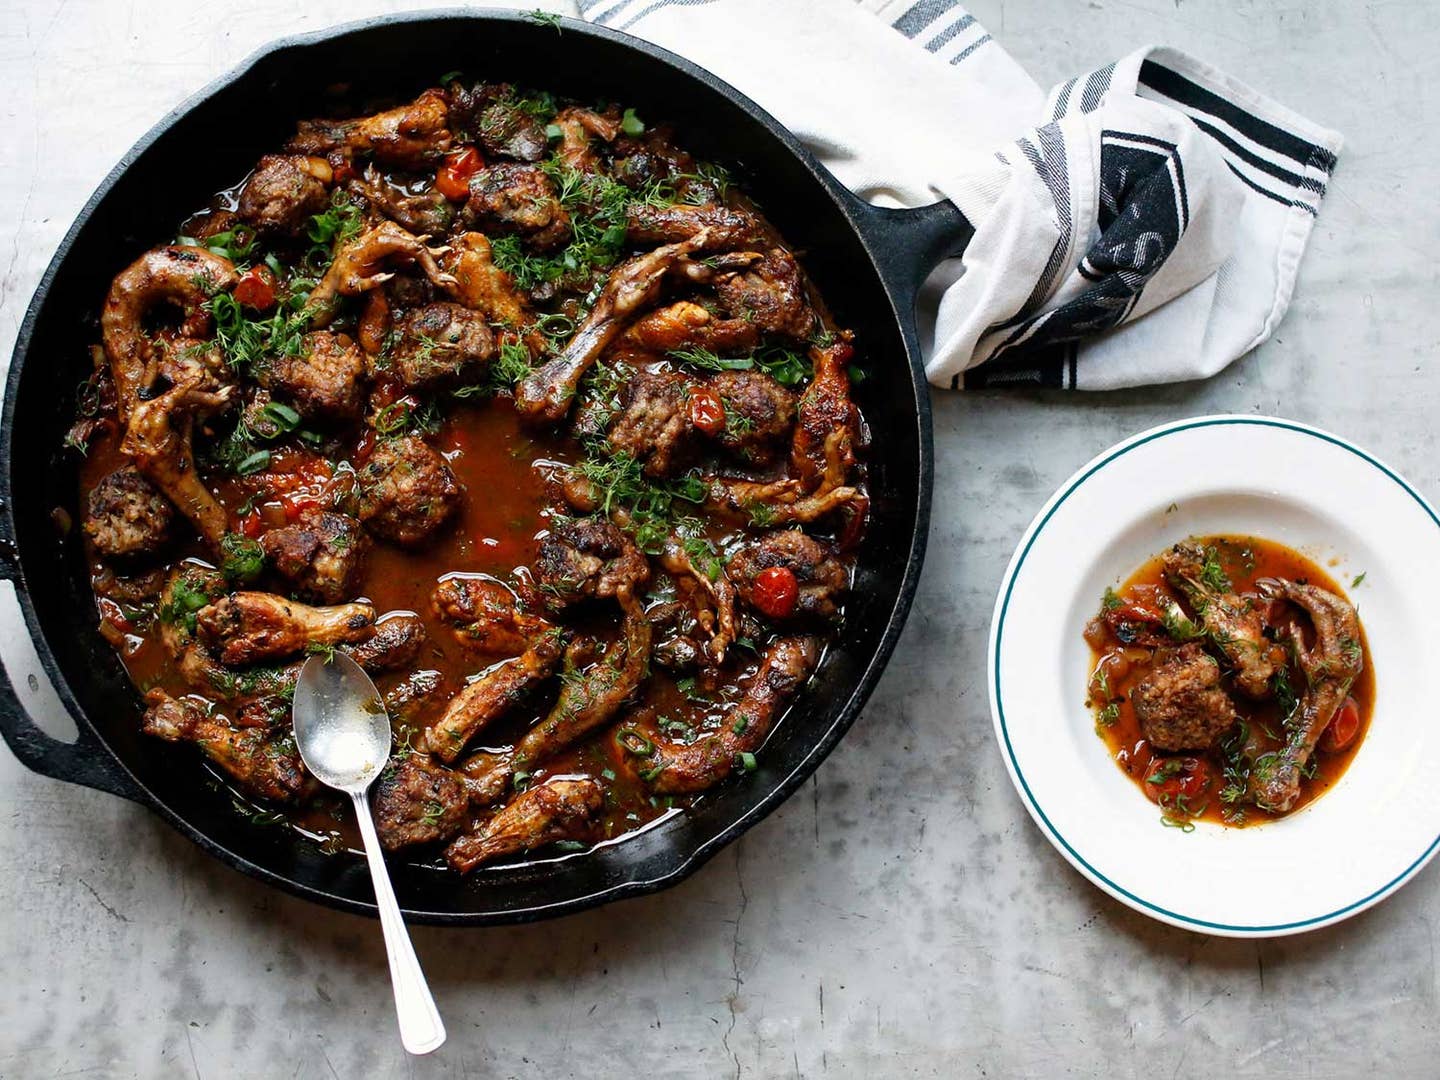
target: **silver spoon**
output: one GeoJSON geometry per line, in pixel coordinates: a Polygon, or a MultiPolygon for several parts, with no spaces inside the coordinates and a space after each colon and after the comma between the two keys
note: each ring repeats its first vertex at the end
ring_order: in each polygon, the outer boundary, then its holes
{"type": "Polygon", "coordinates": [[[359,821],[385,941],[402,1042],[411,1054],[430,1053],[445,1042],[446,1032],[416,956],[393,891],[368,804],[367,791],[389,760],[392,737],[388,717],[375,685],[357,663],[341,652],[329,656],[313,655],[303,665],[296,685],[293,707],[294,731],[298,749],[306,767],[324,784],[350,794],[359,821]]]}

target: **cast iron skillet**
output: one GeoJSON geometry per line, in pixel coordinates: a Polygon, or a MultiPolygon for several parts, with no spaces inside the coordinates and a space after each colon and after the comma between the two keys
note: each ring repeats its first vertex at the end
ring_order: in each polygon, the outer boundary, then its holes
{"type": "Polygon", "coordinates": [[[111,649],[98,633],[83,552],[74,530],[59,538],[53,508],[76,512],[76,462],[60,448],[98,331],[94,319],[112,276],[143,250],[173,234],[181,217],[283,142],[299,118],[326,113],[328,85],[348,81],[356,94],[404,98],[459,67],[469,75],[530,85],[583,99],[612,99],[635,105],[642,116],[676,122],[680,145],[729,167],[803,259],[840,322],[857,333],[859,360],[871,375],[855,392],[875,436],[869,459],[872,517],[842,638],[831,647],[816,678],[765,746],[757,771],[704,797],[694,809],[642,834],[590,853],[477,871],[469,876],[396,860],[394,887],[409,918],[437,924],[498,924],[553,916],[675,884],[772,810],[807,778],[855,720],[893,650],[913,597],[926,544],[932,484],[931,414],[914,325],[915,292],[930,270],[971,236],[969,223],[948,202],[908,212],[873,208],[853,197],[771,116],[711,74],[658,47],[610,30],[564,19],[559,32],[519,14],[442,12],[385,17],[278,42],[167,116],[124,157],[86,205],[45,272],[20,331],[5,392],[0,444],[0,575],[11,580],[40,660],[80,731],[74,745],[53,740],[27,718],[7,676],[0,670],[0,731],[22,763],[48,776],[114,793],[149,807],[208,852],[256,878],[345,911],[375,913],[363,859],[327,855],[288,829],[258,828],[242,819],[208,783],[191,750],[138,738],[140,702],[111,649]]]}

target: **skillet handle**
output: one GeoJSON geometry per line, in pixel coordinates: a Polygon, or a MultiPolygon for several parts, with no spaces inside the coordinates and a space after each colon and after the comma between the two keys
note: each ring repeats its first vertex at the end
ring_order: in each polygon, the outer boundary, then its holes
{"type": "Polygon", "coordinates": [[[974,234],[974,227],[955,205],[948,200],[913,209],[897,209],[873,206],[856,197],[855,215],[884,279],[902,302],[900,309],[902,317],[911,318],[914,302],[924,281],[940,263],[963,252],[974,234]]]}
{"type": "MultiPolygon", "coordinates": [[[[18,759],[30,769],[51,778],[92,788],[144,804],[148,801],[143,791],[118,763],[84,720],[77,718],[78,739],[72,744],[52,738],[32,721],[16,692],[5,665],[0,662],[0,734],[18,759]]],[[[12,542],[8,535],[9,520],[0,523],[0,580],[10,580],[19,594],[23,586],[12,542]]]]}

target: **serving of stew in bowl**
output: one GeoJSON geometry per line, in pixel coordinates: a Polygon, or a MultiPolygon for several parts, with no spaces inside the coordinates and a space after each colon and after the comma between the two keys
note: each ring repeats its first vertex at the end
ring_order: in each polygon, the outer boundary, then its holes
{"type": "Polygon", "coordinates": [[[992,627],[989,678],[995,726],[1008,771],[1027,810],[1056,849],[1091,881],[1126,905],[1173,925],[1233,936],[1273,936],[1326,926],[1375,904],[1410,879],[1440,847],[1440,813],[1427,797],[1427,779],[1440,765],[1440,741],[1427,719],[1433,692],[1421,641],[1440,592],[1440,518],[1402,478],[1365,451],[1336,436],[1288,420],[1223,415],[1180,421],[1128,438],[1087,464],[1058,490],[1024,536],[1002,583],[992,627]]]}

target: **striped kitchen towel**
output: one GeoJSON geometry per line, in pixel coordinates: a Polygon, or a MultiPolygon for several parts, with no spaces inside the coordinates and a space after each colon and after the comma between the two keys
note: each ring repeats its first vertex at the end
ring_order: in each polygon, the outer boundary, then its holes
{"type": "Polygon", "coordinates": [[[775,114],[850,188],[875,203],[908,207],[950,197],[977,228],[966,253],[937,270],[922,299],[928,375],[934,385],[954,388],[1025,384],[1081,389],[1105,389],[1207,377],[1268,338],[1289,304],[1299,264],[1341,143],[1340,134],[1310,122],[1221,72],[1171,48],[1147,47],[1044,93],[956,0],[591,0],[575,0],[581,17],[652,40],[712,70],[775,114]]]}

